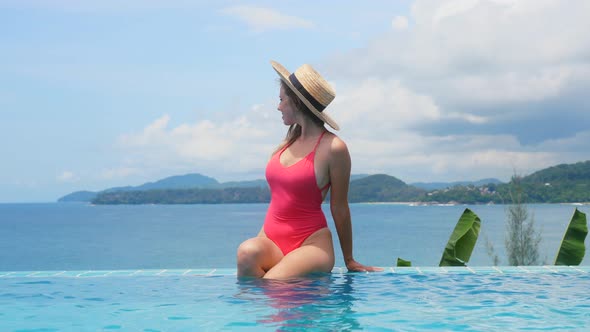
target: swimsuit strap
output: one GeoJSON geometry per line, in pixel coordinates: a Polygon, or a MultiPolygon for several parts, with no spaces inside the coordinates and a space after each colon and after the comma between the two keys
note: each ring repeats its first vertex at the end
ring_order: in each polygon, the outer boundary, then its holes
{"type": "Polygon", "coordinates": [[[327,131],[323,131],[321,135],[319,137],[313,150],[314,154],[316,150],[320,143],[322,138],[326,132],[327,131]]]}
{"type": "Polygon", "coordinates": [[[320,187],[320,192],[322,192],[329,187],[330,187],[331,183],[332,182],[328,182],[328,183],[321,188],[320,187]]]}
{"type": "MultiPolygon", "coordinates": [[[[315,155],[316,150],[320,143],[322,138],[326,132],[325,130],[319,137],[314,147],[314,148],[310,154],[312,153],[315,155]]],[[[275,155],[279,156],[288,148],[294,143],[292,142],[288,144],[287,144],[276,153],[275,155]]]]}

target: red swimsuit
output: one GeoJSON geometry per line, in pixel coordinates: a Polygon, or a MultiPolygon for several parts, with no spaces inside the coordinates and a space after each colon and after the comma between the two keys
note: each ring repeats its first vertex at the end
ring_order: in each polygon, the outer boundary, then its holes
{"type": "Polygon", "coordinates": [[[322,192],[330,185],[329,183],[323,188],[318,188],[315,174],[314,163],[315,152],[325,132],[320,136],[312,152],[293,165],[286,167],[280,163],[280,156],[289,147],[286,146],[273,156],[266,167],[266,176],[271,192],[271,199],[264,224],[264,231],[267,237],[277,245],[285,255],[301,246],[305,239],[318,230],[327,227],[326,219],[321,207],[323,199],[322,192]]]}

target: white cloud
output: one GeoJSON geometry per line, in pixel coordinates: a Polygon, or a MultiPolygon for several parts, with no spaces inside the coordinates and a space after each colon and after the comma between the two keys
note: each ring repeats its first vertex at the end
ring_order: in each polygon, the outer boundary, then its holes
{"type": "Polygon", "coordinates": [[[448,98],[465,103],[488,103],[492,104],[496,103],[517,102],[523,101],[527,102],[549,99],[559,95],[576,74],[573,69],[573,66],[560,66],[540,69],[533,73],[512,71],[508,72],[490,73],[485,75],[469,74],[458,75],[454,78],[448,78],[447,85],[444,89],[453,96],[448,98]]]}
{"type": "Polygon", "coordinates": [[[254,6],[234,6],[223,9],[223,13],[234,17],[242,21],[251,29],[257,31],[262,31],[280,29],[295,29],[302,28],[306,29],[313,28],[314,24],[310,21],[302,18],[283,14],[273,9],[269,8],[254,6]]]}
{"type": "MultiPolygon", "coordinates": [[[[486,123],[490,119],[465,113],[449,112],[443,114],[432,98],[413,92],[397,81],[371,78],[354,85],[339,84],[338,96],[329,110],[343,128],[340,134],[347,143],[353,157],[353,173],[386,173],[396,176],[405,181],[436,181],[485,178],[493,176],[507,181],[515,170],[524,174],[563,162],[561,150],[574,144],[583,145],[589,134],[582,135],[573,142],[569,140],[548,141],[540,148],[531,149],[523,146],[515,136],[504,134],[493,135],[477,134],[429,135],[412,130],[413,126],[448,119],[479,125],[486,123]]],[[[170,169],[170,174],[189,171],[198,172],[216,177],[231,176],[235,179],[244,179],[238,174],[254,174],[255,178],[263,178],[263,169],[273,149],[283,137],[286,128],[280,125],[280,116],[271,103],[254,105],[240,117],[218,121],[206,120],[170,126],[171,116],[164,115],[146,126],[142,131],[121,136],[119,144],[128,153],[130,168],[153,169],[170,169]]],[[[121,171],[107,173],[125,175],[125,168],[121,171]]],[[[571,162],[578,161],[572,156],[571,162]]]]}
{"type": "MultiPolygon", "coordinates": [[[[572,133],[572,137],[546,139],[534,146],[525,146],[517,135],[502,130],[486,131],[491,125],[501,128],[512,118],[524,118],[523,122],[535,123],[535,113],[517,106],[558,98],[573,86],[588,87],[590,80],[590,39],[582,37],[590,33],[590,6],[588,1],[571,1],[566,5],[558,1],[464,0],[458,1],[416,0],[410,18],[398,15],[392,19],[388,31],[352,51],[325,61],[326,75],[339,88],[336,100],[327,110],[343,128],[340,134],[348,144],[352,154],[354,173],[387,173],[408,181],[439,181],[496,177],[507,180],[515,169],[525,173],[566,161],[571,162],[590,158],[590,152],[584,152],[589,133],[572,133]],[[445,128],[448,124],[464,126],[445,128]],[[507,112],[505,105],[513,106],[507,112]]],[[[127,154],[122,166],[102,171],[103,178],[127,177],[152,170],[168,169],[170,174],[191,171],[217,177],[253,174],[260,179],[268,157],[285,133],[274,102],[261,102],[237,118],[209,119],[173,125],[171,116],[164,115],[148,124],[142,130],[120,136],[118,146],[127,154]]],[[[247,6],[232,6],[221,11],[256,31],[314,28],[314,23],[302,18],[289,16],[270,8],[247,6]]],[[[536,113],[556,111],[539,107],[536,113]]],[[[193,93],[192,84],[186,84],[189,93],[193,93]]]]}
{"type": "Polygon", "coordinates": [[[116,168],[106,169],[102,170],[101,175],[100,173],[100,178],[104,180],[110,180],[122,178],[125,178],[143,173],[140,169],[132,167],[119,167],[121,168],[116,168]]]}
{"type": "Polygon", "coordinates": [[[559,151],[529,151],[523,148],[515,138],[511,136],[460,135],[445,137],[432,136],[428,137],[405,131],[391,133],[385,137],[369,139],[360,139],[355,136],[346,138],[353,159],[353,173],[385,173],[393,175],[407,182],[420,181],[446,181],[466,179],[473,180],[490,177],[494,177],[504,180],[508,180],[515,170],[525,174],[563,162],[559,151]]]}
{"type": "Polygon", "coordinates": [[[452,111],[442,112],[441,108],[431,96],[420,94],[403,85],[400,81],[375,78],[368,78],[357,83],[342,85],[334,104],[329,107],[334,110],[335,116],[346,132],[351,132],[360,137],[386,137],[396,131],[404,131],[430,124],[434,124],[446,120],[458,121],[468,124],[483,124],[489,121],[489,117],[463,112],[452,111]]]}
{"type": "Polygon", "coordinates": [[[151,144],[160,144],[165,143],[166,136],[165,131],[170,119],[170,115],[165,114],[144,128],[140,134],[132,134],[130,135],[126,134],[121,136],[120,140],[124,145],[135,146],[143,146],[151,144]]]}
{"type": "Polygon", "coordinates": [[[435,25],[439,23],[446,18],[450,18],[454,16],[458,16],[474,8],[478,4],[479,0],[452,0],[441,3],[439,7],[433,7],[436,9],[432,17],[432,21],[435,25]]]}
{"type": "MultiPolygon", "coordinates": [[[[450,111],[444,112],[432,97],[414,92],[398,81],[389,79],[370,78],[355,83],[345,82],[336,82],[339,87],[338,97],[328,110],[343,127],[341,135],[349,145],[353,158],[353,173],[387,173],[397,176],[406,181],[476,179],[488,177],[497,177],[507,181],[515,170],[526,173],[562,162],[559,150],[573,143],[569,141],[546,143],[543,148],[532,150],[522,145],[516,137],[505,134],[491,135],[479,134],[429,135],[412,130],[417,126],[447,120],[459,121],[475,125],[487,124],[491,118],[472,114],[450,111]]],[[[279,114],[270,103],[254,105],[242,116],[217,122],[207,120],[170,126],[170,116],[164,115],[146,126],[141,132],[125,135],[120,138],[121,146],[135,156],[131,164],[158,168],[180,167],[213,176],[232,173],[257,174],[258,179],[263,176],[262,170],[272,150],[284,135],[285,127],[279,125],[279,114]]]]}
{"type": "Polygon", "coordinates": [[[170,117],[165,115],[155,120],[144,128],[141,132],[122,135],[119,139],[118,145],[130,156],[126,162],[136,167],[146,169],[174,169],[178,171],[198,172],[211,176],[219,177],[238,174],[255,173],[261,179],[264,175],[262,171],[271,153],[284,136],[287,128],[281,124],[280,113],[265,104],[259,104],[254,106],[242,116],[217,122],[210,120],[203,120],[193,123],[184,123],[173,127],[169,127],[170,117]]]}
{"type": "MultiPolygon", "coordinates": [[[[474,180],[493,176],[507,181],[515,171],[526,174],[547,167],[564,162],[563,147],[580,144],[586,136],[582,135],[575,140],[555,141],[545,143],[542,148],[533,149],[522,145],[518,138],[509,134],[465,134],[460,132],[450,135],[434,135],[415,130],[416,127],[447,121],[459,122],[475,126],[482,126],[496,120],[491,116],[484,116],[462,112],[446,110],[437,104],[435,98],[413,91],[398,80],[371,77],[354,83],[347,82],[337,82],[339,86],[337,97],[328,110],[341,125],[342,129],[341,135],[349,146],[353,160],[353,173],[385,173],[395,175],[405,181],[435,181],[469,179],[474,180]]],[[[590,157],[589,152],[575,157],[569,155],[567,160],[573,162],[590,157]]]]}
{"type": "Polygon", "coordinates": [[[475,115],[467,113],[453,112],[448,112],[445,117],[448,119],[456,119],[473,124],[483,124],[489,122],[489,118],[487,117],[475,115]]]}
{"type": "Polygon", "coordinates": [[[588,142],[590,142],[590,130],[586,130],[575,134],[574,136],[563,138],[544,140],[546,141],[540,143],[536,148],[540,150],[557,152],[569,154],[571,157],[566,160],[577,161],[586,159],[590,159],[590,151],[588,142]]]}
{"type": "Polygon", "coordinates": [[[336,116],[338,120],[346,130],[350,130],[363,136],[368,135],[376,136],[383,135],[395,129],[410,127],[419,123],[439,120],[441,115],[438,107],[430,97],[418,94],[408,89],[395,80],[383,80],[375,78],[368,78],[353,85],[343,86],[339,90],[338,95],[331,109],[337,110],[336,116]]]}
{"type": "Polygon", "coordinates": [[[331,111],[342,127],[353,154],[353,172],[383,172],[398,176],[405,180],[456,180],[465,178],[496,177],[508,179],[515,169],[526,173],[560,163],[590,159],[590,152],[583,151],[589,134],[562,130],[556,135],[572,135],[555,139],[556,132],[544,133],[538,129],[560,125],[539,122],[560,120],[555,114],[564,114],[564,119],[579,119],[576,128],[588,128],[579,123],[588,123],[587,108],[581,107],[577,99],[583,99],[590,85],[590,39],[581,37],[590,33],[590,1],[565,2],[549,0],[538,1],[522,0],[416,0],[412,7],[412,28],[402,33],[391,31],[373,39],[364,46],[326,60],[327,74],[341,86],[331,111]],[[530,132],[536,143],[525,143],[530,132]]]}
{"type": "Polygon", "coordinates": [[[69,171],[66,170],[57,176],[57,181],[60,182],[75,182],[79,180],[79,179],[73,172],[69,171]]]}
{"type": "MultiPolygon", "coordinates": [[[[407,34],[387,34],[375,39],[364,48],[356,50],[341,58],[332,59],[343,73],[352,77],[369,75],[402,79],[413,86],[429,89],[434,94],[445,95],[452,99],[456,95],[472,95],[474,89],[505,92],[509,89],[518,88],[508,94],[498,93],[482,99],[499,103],[514,100],[525,100],[533,96],[539,99],[553,94],[581,75],[573,76],[580,67],[586,67],[590,50],[590,39],[581,37],[590,32],[590,1],[572,1],[565,5],[559,1],[516,1],[468,0],[446,2],[417,0],[412,9],[414,26],[407,34]],[[472,81],[477,85],[463,93],[472,81]]],[[[582,78],[589,82],[590,74],[586,72],[582,78]]]]}
{"type": "Polygon", "coordinates": [[[392,27],[397,30],[404,30],[408,28],[409,22],[408,24],[408,19],[404,16],[397,16],[393,18],[392,23],[392,27]]]}

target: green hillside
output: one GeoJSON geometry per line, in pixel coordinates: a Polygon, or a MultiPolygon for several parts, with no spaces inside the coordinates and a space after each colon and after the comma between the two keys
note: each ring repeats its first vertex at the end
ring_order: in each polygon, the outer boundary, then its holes
{"type": "Polygon", "coordinates": [[[88,202],[92,200],[96,197],[97,193],[96,192],[86,191],[77,191],[72,193],[71,193],[62,197],[58,199],[58,202],[88,202]]]}
{"type": "MultiPolygon", "coordinates": [[[[541,170],[520,178],[520,183],[527,203],[565,203],[590,202],[590,160],[573,164],[562,164],[541,170]]],[[[470,204],[487,203],[506,204],[510,203],[510,193],[515,184],[514,178],[510,183],[502,184],[491,184],[480,186],[459,186],[444,190],[436,190],[431,192],[424,198],[424,202],[453,202],[470,204]]]]}
{"type": "Polygon", "coordinates": [[[590,161],[586,161],[573,164],[562,164],[538,171],[528,176],[522,178],[522,184],[528,201],[533,202],[559,203],[564,202],[570,203],[575,202],[590,202],[590,161]]]}
{"type": "MultiPolygon", "coordinates": [[[[219,183],[215,179],[197,174],[188,175],[172,177],[135,187],[111,188],[98,193],[90,192],[76,192],[64,197],[60,201],[91,201],[96,204],[151,204],[244,203],[267,203],[271,197],[265,180],[219,183]]],[[[476,181],[466,185],[458,185],[441,189],[427,190],[410,185],[392,176],[383,174],[365,176],[351,177],[349,193],[349,201],[353,203],[362,202],[421,202],[429,204],[440,203],[479,204],[507,204],[511,202],[510,194],[515,182],[501,183],[492,178],[490,183],[478,186],[476,181]]],[[[540,170],[519,179],[527,203],[559,203],[590,202],[590,160],[573,164],[563,164],[540,170]]]]}
{"type": "Polygon", "coordinates": [[[106,192],[100,194],[91,202],[95,204],[211,204],[234,203],[253,203],[268,202],[270,198],[268,188],[256,187],[251,188],[235,188],[213,189],[178,189],[111,192],[106,192]]]}
{"type": "MultiPolygon", "coordinates": [[[[181,175],[168,177],[154,182],[150,182],[137,186],[129,186],[109,188],[98,192],[86,191],[77,191],[59,198],[57,202],[90,202],[108,193],[132,192],[158,190],[173,190],[196,189],[214,189],[237,188],[266,187],[266,180],[240,181],[219,183],[216,179],[196,173],[191,174],[181,175]]],[[[111,195],[107,197],[123,197],[123,195],[111,195]]]]}
{"type": "Polygon", "coordinates": [[[580,162],[573,164],[562,164],[544,169],[533,173],[523,178],[523,182],[530,183],[562,183],[586,183],[590,182],[590,160],[588,161],[580,162]]]}
{"type": "Polygon", "coordinates": [[[406,202],[419,200],[427,191],[411,186],[410,186],[395,177],[383,174],[373,175],[357,180],[351,182],[349,192],[349,202],[406,202]]]}

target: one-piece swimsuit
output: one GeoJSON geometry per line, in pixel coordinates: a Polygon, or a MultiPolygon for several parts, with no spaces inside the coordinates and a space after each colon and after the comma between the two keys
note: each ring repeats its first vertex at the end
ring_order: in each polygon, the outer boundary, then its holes
{"type": "Polygon", "coordinates": [[[271,199],[264,224],[264,231],[267,237],[275,243],[285,255],[301,246],[304,241],[313,233],[327,226],[326,218],[321,207],[323,199],[323,191],[330,186],[330,182],[322,188],[318,187],[315,174],[314,159],[317,148],[325,132],[322,132],[314,148],[307,156],[290,166],[285,167],[280,162],[281,155],[289,147],[286,146],[278,152],[273,155],[266,168],[266,176],[271,192],[271,199]]]}

